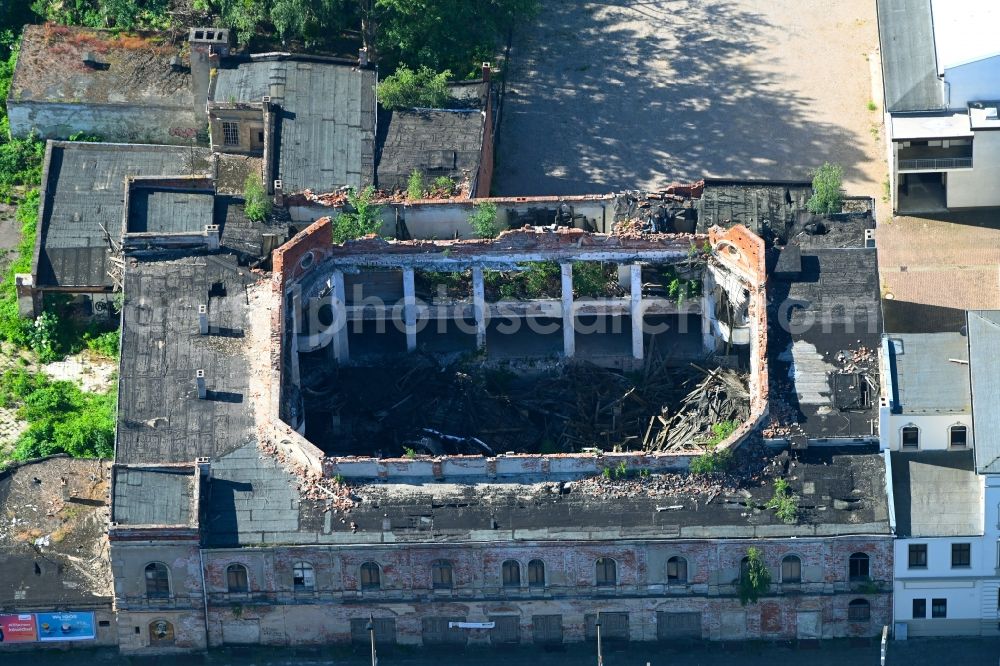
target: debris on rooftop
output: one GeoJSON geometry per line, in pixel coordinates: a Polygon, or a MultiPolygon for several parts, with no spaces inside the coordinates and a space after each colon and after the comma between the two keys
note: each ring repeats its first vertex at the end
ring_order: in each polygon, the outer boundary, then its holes
{"type": "Polygon", "coordinates": [[[494,455],[505,452],[562,453],[594,448],[605,451],[699,449],[697,443],[708,438],[715,423],[746,420],[750,410],[746,377],[731,369],[673,368],[654,355],[639,373],[627,374],[585,363],[557,364],[551,368],[536,366],[516,374],[507,366],[494,367],[465,362],[450,363],[423,353],[380,365],[340,367],[329,374],[318,373],[302,387],[307,410],[315,416],[307,421],[308,439],[318,443],[339,442],[327,453],[370,455],[494,455]]]}

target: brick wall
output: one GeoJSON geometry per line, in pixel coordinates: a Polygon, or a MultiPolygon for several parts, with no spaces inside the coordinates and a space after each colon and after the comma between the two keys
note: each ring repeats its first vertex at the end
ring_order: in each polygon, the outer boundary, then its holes
{"type": "MultiPolygon", "coordinates": [[[[720,540],[619,542],[534,542],[502,545],[413,543],[408,545],[371,545],[335,548],[308,546],[205,551],[205,580],[210,602],[208,632],[212,646],[241,641],[272,645],[294,645],[351,641],[351,619],[393,618],[398,643],[422,644],[423,617],[457,617],[472,622],[486,622],[498,615],[516,616],[520,642],[532,643],[534,615],[560,615],[566,642],[585,640],[587,615],[602,612],[627,612],[630,640],[657,640],[657,613],[699,613],[701,639],[794,639],[801,623],[817,622],[821,637],[875,636],[890,621],[892,556],[891,537],[862,537],[775,539],[759,541],[720,540]],[[750,544],[760,548],[773,577],[772,591],[757,603],[742,607],[732,583],[750,544]],[[848,560],[855,551],[869,554],[873,584],[848,581],[848,560]],[[250,586],[249,594],[228,594],[225,570],[234,562],[248,567],[250,586]],[[437,560],[448,560],[453,566],[454,590],[433,590],[430,570],[437,560]],[[598,558],[613,558],[617,567],[617,585],[596,586],[595,565],[598,558]],[[315,589],[295,592],[292,582],[294,566],[305,561],[314,569],[315,589]],[[687,559],[688,582],[668,585],[666,563],[674,555],[687,559]],[[781,560],[789,554],[801,558],[802,583],[781,582],[781,560]],[[378,562],[381,586],[378,590],[361,590],[359,571],[364,562],[378,562]],[[527,563],[538,558],[545,563],[545,588],[528,588],[527,563]],[[500,569],[507,559],[520,563],[521,586],[504,587],[500,569]],[[862,598],[870,604],[870,619],[852,622],[848,616],[849,603],[862,598]]],[[[144,633],[152,615],[168,616],[183,635],[183,644],[195,647],[204,633],[203,610],[194,604],[185,609],[138,607],[134,602],[120,618],[124,650],[165,651],[127,636],[137,625],[144,633]]],[[[190,554],[169,560],[172,584],[181,590],[201,587],[199,563],[190,554]]],[[[127,571],[141,572],[148,558],[163,562],[163,556],[137,549],[127,571]]],[[[468,633],[469,642],[490,643],[488,630],[468,633]]]]}

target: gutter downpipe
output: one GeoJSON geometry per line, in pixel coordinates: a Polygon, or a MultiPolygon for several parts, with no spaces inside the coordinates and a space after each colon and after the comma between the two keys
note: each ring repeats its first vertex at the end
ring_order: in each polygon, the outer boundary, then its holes
{"type": "Polygon", "coordinates": [[[209,615],[208,610],[207,587],[205,576],[205,566],[204,561],[203,550],[199,545],[199,556],[201,568],[201,578],[203,594],[204,620],[206,643],[206,651],[210,648],[209,615]]]}
{"type": "MultiPolygon", "coordinates": [[[[887,508],[890,531],[893,536],[893,549],[895,548],[896,530],[896,524],[894,500],[894,492],[892,480],[891,451],[887,448],[883,453],[886,478],[887,508]]],[[[895,580],[896,578],[894,570],[893,575],[893,589],[891,597],[890,614],[891,632],[894,638],[895,626],[895,580]]],[[[896,567],[895,557],[893,557],[893,566],[896,567]]]]}

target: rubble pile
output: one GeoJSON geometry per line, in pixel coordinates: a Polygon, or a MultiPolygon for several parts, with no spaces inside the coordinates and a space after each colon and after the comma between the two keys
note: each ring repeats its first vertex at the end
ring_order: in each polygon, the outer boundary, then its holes
{"type": "Polygon", "coordinates": [[[556,364],[551,371],[523,375],[470,362],[446,363],[428,355],[416,355],[387,366],[341,367],[302,385],[306,411],[316,415],[306,422],[333,424],[328,431],[308,433],[312,441],[338,442],[329,455],[374,455],[388,457],[419,455],[495,455],[507,452],[532,453],[570,453],[592,448],[607,451],[695,449],[710,436],[712,426],[722,421],[746,419],[750,411],[746,377],[733,370],[667,366],[651,355],[643,371],[629,375],[583,363],[556,364]]]}

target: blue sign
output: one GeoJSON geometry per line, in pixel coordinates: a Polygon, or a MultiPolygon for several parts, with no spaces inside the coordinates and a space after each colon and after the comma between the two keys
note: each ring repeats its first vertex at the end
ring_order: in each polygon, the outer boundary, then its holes
{"type": "Polygon", "coordinates": [[[92,640],[96,638],[95,617],[93,612],[58,612],[54,613],[36,613],[37,631],[38,640],[44,642],[87,640],[92,640]]]}

